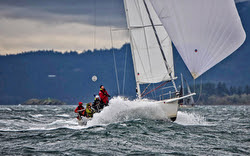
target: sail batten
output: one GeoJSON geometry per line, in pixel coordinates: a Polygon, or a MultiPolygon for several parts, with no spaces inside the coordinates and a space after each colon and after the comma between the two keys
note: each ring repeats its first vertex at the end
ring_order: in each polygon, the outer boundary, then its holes
{"type": "Polygon", "coordinates": [[[235,5],[234,0],[177,0],[150,0],[151,3],[164,27],[168,33],[176,48],[194,78],[198,77],[205,72],[224,59],[240,47],[243,43],[246,37],[242,24],[235,5]]]}
{"type": "MultiPolygon", "coordinates": [[[[143,0],[123,0],[126,7],[126,11],[127,23],[130,33],[130,39],[132,47],[132,51],[135,73],[136,80],[138,84],[151,83],[156,83],[171,80],[171,79],[165,65],[164,59],[163,59],[157,39],[148,14],[145,6],[143,0]]],[[[174,77],[174,70],[172,49],[172,45],[167,33],[152,6],[149,0],[146,0],[147,6],[154,25],[159,38],[160,43],[164,50],[164,54],[167,58],[167,62],[172,72],[172,76],[174,77]]]]}

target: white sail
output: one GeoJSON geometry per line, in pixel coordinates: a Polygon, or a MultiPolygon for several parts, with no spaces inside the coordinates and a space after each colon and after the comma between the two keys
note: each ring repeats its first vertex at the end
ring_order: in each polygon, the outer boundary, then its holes
{"type": "MultiPolygon", "coordinates": [[[[134,65],[135,74],[137,83],[141,84],[146,83],[155,83],[170,80],[170,77],[165,65],[155,34],[143,0],[124,0],[125,10],[126,11],[127,23],[130,33],[130,40],[132,48],[132,52],[134,65]]],[[[172,77],[174,77],[174,73],[173,58],[171,41],[170,40],[167,33],[155,12],[149,0],[145,0],[154,24],[166,57],[168,65],[171,71],[172,77]]]]}
{"type": "Polygon", "coordinates": [[[227,57],[242,45],[246,37],[242,24],[235,5],[234,0],[150,0],[156,12],[185,63],[194,78],[196,78],[227,57]]]}

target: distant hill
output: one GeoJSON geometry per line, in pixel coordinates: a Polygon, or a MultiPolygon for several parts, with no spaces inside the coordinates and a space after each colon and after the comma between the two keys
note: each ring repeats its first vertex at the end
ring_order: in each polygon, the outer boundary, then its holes
{"type": "MultiPolygon", "coordinates": [[[[0,104],[17,104],[32,98],[45,99],[49,97],[62,100],[69,104],[74,104],[79,101],[88,102],[92,101],[94,97],[93,94],[98,94],[100,85],[104,85],[112,96],[118,95],[114,66],[113,53],[113,49],[109,50],[97,50],[94,52],[88,51],[81,54],[75,52],[63,53],[65,54],[53,51],[44,51],[30,52],[14,55],[0,56],[0,104]],[[91,79],[94,74],[98,79],[95,83],[91,79]]],[[[211,70],[209,70],[203,78],[203,81],[208,81],[225,82],[229,85],[235,84],[239,85],[243,84],[249,84],[249,74],[240,73],[236,67],[245,66],[244,70],[249,71],[249,62],[245,61],[239,61],[247,58],[249,54],[243,52],[238,52],[236,56],[231,56],[211,70]],[[234,76],[236,72],[240,76],[234,76]]],[[[130,44],[126,44],[120,49],[114,49],[115,59],[116,57],[119,82],[121,94],[135,99],[135,82],[132,59],[130,48],[130,44]],[[127,62],[124,95],[123,92],[123,83],[125,59],[126,50],[127,52],[127,62]]],[[[181,58],[175,53],[175,62],[176,74],[178,77],[180,73],[184,73],[185,76],[190,76],[181,58]]]]}
{"type": "Polygon", "coordinates": [[[24,105],[65,105],[67,104],[59,100],[55,99],[40,99],[42,100],[38,99],[30,99],[21,104],[24,105]]]}
{"type": "MultiPolygon", "coordinates": [[[[44,50],[27,52],[15,55],[0,56],[0,104],[18,104],[32,98],[45,99],[49,97],[55,99],[59,99],[69,104],[75,104],[80,101],[87,102],[93,101],[94,94],[98,94],[100,85],[104,85],[111,96],[118,95],[114,66],[113,52],[115,55],[117,66],[119,83],[121,94],[135,99],[135,82],[132,59],[131,52],[129,43],[125,45],[119,49],[104,49],[92,51],[86,51],[80,54],[73,52],[62,53],[51,50],[44,50]],[[125,59],[126,53],[127,55],[126,78],[124,90],[122,86],[123,83],[125,59]],[[95,83],[90,79],[94,74],[98,79],[95,83]]],[[[237,5],[247,36],[245,43],[234,53],[211,69],[196,80],[196,83],[200,83],[201,78],[203,82],[210,82],[214,83],[223,82],[229,86],[242,86],[250,84],[250,64],[249,60],[250,56],[250,40],[248,37],[250,33],[250,22],[249,18],[250,12],[250,2],[245,2],[243,3],[238,3],[237,5]]],[[[179,77],[181,72],[191,82],[193,82],[190,74],[176,50],[174,48],[174,57],[176,73],[179,77]]]]}
{"type": "Polygon", "coordinates": [[[17,104],[32,98],[44,99],[49,97],[62,100],[69,104],[76,104],[78,101],[89,102],[94,99],[94,94],[98,94],[100,85],[104,85],[111,96],[118,95],[115,74],[113,56],[113,50],[117,61],[117,67],[120,80],[120,86],[123,82],[125,55],[127,49],[127,57],[126,84],[124,94],[131,96],[135,96],[135,80],[133,74],[133,70],[132,59],[129,44],[126,44],[120,49],[103,50],[87,51],[81,54],[74,52],[68,52],[63,54],[52,50],[48,51],[44,51],[28,52],[16,55],[0,56],[0,104],[17,104]],[[98,79],[95,83],[91,79],[94,74],[98,79]]]}

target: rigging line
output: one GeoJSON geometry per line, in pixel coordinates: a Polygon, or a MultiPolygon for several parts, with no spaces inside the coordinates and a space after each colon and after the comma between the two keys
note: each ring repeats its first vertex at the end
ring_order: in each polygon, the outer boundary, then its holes
{"type": "Polygon", "coordinates": [[[142,95],[143,95],[151,84],[152,83],[148,84],[148,85],[141,94],[142,95]]]}
{"type": "MultiPolygon", "coordinates": [[[[152,93],[152,97],[155,98],[156,98],[156,94],[155,89],[152,93]]],[[[155,88],[155,85],[153,83],[153,88],[155,88]]]]}
{"type": "Polygon", "coordinates": [[[119,81],[118,76],[117,68],[116,64],[116,60],[114,50],[113,43],[113,39],[111,29],[111,25],[110,28],[110,32],[111,38],[111,42],[112,46],[111,44],[113,56],[114,62],[115,72],[116,76],[116,80],[117,84],[118,94],[120,95],[119,81]]]}
{"type": "MultiPolygon", "coordinates": [[[[152,25],[145,25],[143,26],[131,26],[130,29],[138,29],[143,28],[152,27],[152,25]]],[[[126,31],[129,29],[127,28],[116,28],[112,29],[112,31],[126,31]]],[[[156,25],[155,26],[155,27],[159,27],[157,26],[161,27],[164,25],[158,25],[160,24],[156,25]]],[[[162,42],[168,38],[170,37],[168,36],[164,38],[162,42]]]]}
{"type": "MultiPolygon", "coordinates": [[[[109,20],[110,24],[110,31],[111,45],[113,57],[114,63],[115,72],[116,76],[116,81],[117,85],[118,95],[120,95],[120,92],[119,81],[117,68],[116,59],[114,50],[113,41],[112,30],[111,23],[109,20]]],[[[113,4],[114,6],[114,1],[112,1],[112,11],[114,7],[113,4]]]]}
{"type": "Polygon", "coordinates": [[[96,12],[97,14],[96,10],[97,12],[96,7],[97,7],[96,4],[96,0],[94,2],[94,50],[95,52],[96,44],[96,15],[97,17],[96,12]]]}
{"type": "Polygon", "coordinates": [[[129,46],[126,45],[125,59],[124,72],[123,85],[123,94],[124,96],[125,86],[126,75],[126,71],[127,57],[127,47],[129,46]]]}
{"type": "Polygon", "coordinates": [[[152,92],[162,87],[167,84],[168,81],[167,81],[163,83],[157,87],[151,90],[142,96],[143,97],[152,92]]]}
{"type": "Polygon", "coordinates": [[[168,36],[166,37],[163,39],[162,39],[161,43],[162,43],[168,38],[170,37],[168,36]]]}
{"type": "Polygon", "coordinates": [[[128,28],[116,28],[111,30],[114,32],[115,31],[128,31],[128,28]]]}
{"type": "MultiPolygon", "coordinates": [[[[142,28],[152,27],[152,25],[144,25],[143,23],[143,26],[132,26],[131,29],[142,28]]],[[[160,24],[156,24],[155,27],[162,27],[164,25],[160,24]]]]}
{"type": "Polygon", "coordinates": [[[145,1],[146,0],[143,0],[145,7],[149,17],[150,21],[152,25],[152,27],[154,31],[155,36],[157,40],[161,53],[165,63],[165,68],[166,66],[167,72],[168,72],[172,82],[175,89],[176,94],[178,91],[176,87],[176,85],[171,74],[172,72],[168,65],[165,55],[163,51],[162,44],[161,46],[160,41],[156,30],[154,26],[154,24],[152,20],[151,15],[150,15],[148,7],[145,1]]]}

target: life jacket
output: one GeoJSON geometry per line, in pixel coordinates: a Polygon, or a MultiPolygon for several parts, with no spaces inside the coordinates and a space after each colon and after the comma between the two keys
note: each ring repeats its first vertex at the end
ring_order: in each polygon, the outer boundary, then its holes
{"type": "Polygon", "coordinates": [[[85,108],[82,106],[78,106],[78,110],[81,110],[85,108]]]}
{"type": "Polygon", "coordinates": [[[84,109],[84,111],[80,113],[80,112],[78,113],[82,116],[86,116],[86,108],[85,110],[83,106],[78,106],[75,110],[76,114],[77,112],[77,110],[81,110],[84,109]]]}
{"type": "Polygon", "coordinates": [[[94,113],[96,112],[94,110],[90,108],[91,109],[87,108],[86,107],[86,111],[84,112],[86,112],[86,116],[89,117],[91,117],[92,118],[94,113]]]}
{"type": "Polygon", "coordinates": [[[99,105],[101,103],[100,99],[95,98],[94,103],[93,101],[93,106],[99,105]]]}
{"type": "Polygon", "coordinates": [[[109,95],[105,89],[100,89],[99,93],[100,99],[101,97],[101,102],[105,104],[108,104],[109,102],[108,97],[109,95]]]}
{"type": "Polygon", "coordinates": [[[91,106],[89,102],[86,106],[85,113],[86,111],[86,116],[89,117],[91,117],[92,118],[94,113],[96,112],[90,107],[88,106],[91,106]]]}

